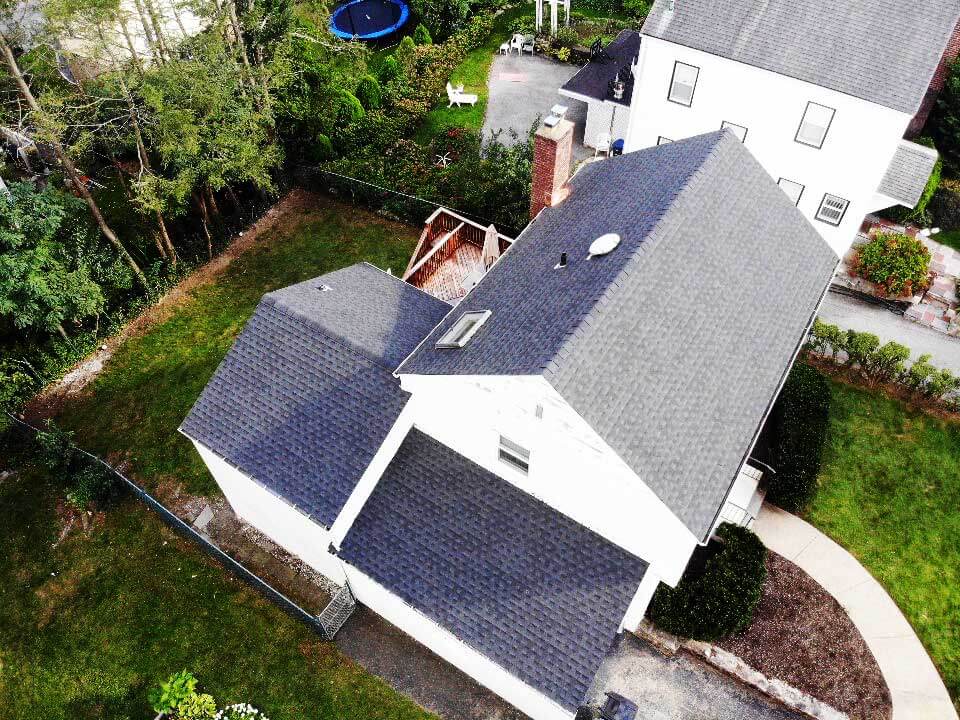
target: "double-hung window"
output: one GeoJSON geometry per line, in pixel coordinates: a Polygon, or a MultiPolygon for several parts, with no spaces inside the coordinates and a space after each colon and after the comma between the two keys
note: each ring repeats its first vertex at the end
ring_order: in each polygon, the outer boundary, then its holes
{"type": "Polygon", "coordinates": [[[809,101],[795,137],[795,141],[818,149],[822,147],[835,114],[835,109],[809,101]]]}
{"type": "Polygon", "coordinates": [[[849,201],[840,197],[829,194],[825,194],[816,215],[816,219],[834,226],[839,226],[841,223],[849,205],[849,201]]]}
{"type": "Polygon", "coordinates": [[[778,184],[795,206],[798,204],[805,188],[805,186],[797,182],[783,178],[779,178],[778,184]]]}
{"type": "Polygon", "coordinates": [[[691,106],[700,68],[677,61],[675,64],[668,97],[669,101],[689,107],[691,106]]]}
{"type": "Polygon", "coordinates": [[[516,443],[501,435],[499,439],[499,449],[498,456],[501,462],[503,462],[524,474],[528,474],[529,470],[530,456],[530,451],[516,443]]]}

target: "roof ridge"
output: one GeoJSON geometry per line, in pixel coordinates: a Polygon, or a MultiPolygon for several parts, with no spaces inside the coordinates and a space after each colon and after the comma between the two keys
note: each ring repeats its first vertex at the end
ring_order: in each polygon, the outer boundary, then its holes
{"type": "Polygon", "coordinates": [[[357,345],[344,338],[333,335],[326,328],[311,319],[305,314],[292,310],[277,302],[275,298],[271,297],[272,293],[268,293],[261,300],[257,309],[264,305],[268,306],[301,325],[322,335],[333,343],[343,347],[354,355],[383,369],[392,374],[390,366],[377,359],[357,345]]]}

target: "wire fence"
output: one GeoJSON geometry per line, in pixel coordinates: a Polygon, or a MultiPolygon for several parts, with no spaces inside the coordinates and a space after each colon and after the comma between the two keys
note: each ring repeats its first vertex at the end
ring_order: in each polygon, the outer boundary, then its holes
{"type": "MultiPolygon", "coordinates": [[[[117,469],[99,457],[74,445],[76,451],[101,466],[118,479],[121,484],[149,508],[156,513],[165,524],[183,537],[194,542],[205,552],[238,578],[245,582],[294,618],[304,622],[327,640],[332,640],[336,628],[332,628],[333,632],[329,632],[323,618],[323,612],[318,616],[313,615],[221,549],[207,537],[183,520],[144,489],[117,469]]],[[[14,424],[29,439],[35,438],[37,434],[44,431],[11,414],[6,413],[14,424]]]]}

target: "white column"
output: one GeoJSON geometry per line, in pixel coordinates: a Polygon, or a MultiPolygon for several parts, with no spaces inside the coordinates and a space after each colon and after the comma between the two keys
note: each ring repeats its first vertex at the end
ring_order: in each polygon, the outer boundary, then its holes
{"type": "Polygon", "coordinates": [[[535,5],[535,28],[537,32],[540,32],[542,27],[543,21],[543,0],[536,0],[535,5]]]}
{"type": "Polygon", "coordinates": [[[561,0],[550,0],[551,18],[551,34],[556,36],[558,29],[558,2],[561,0]]]}

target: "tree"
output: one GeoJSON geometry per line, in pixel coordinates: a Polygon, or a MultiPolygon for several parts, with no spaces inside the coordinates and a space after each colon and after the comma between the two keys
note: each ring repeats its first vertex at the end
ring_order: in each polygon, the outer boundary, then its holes
{"type": "Polygon", "coordinates": [[[412,7],[435,40],[445,40],[465,22],[470,13],[470,6],[468,0],[414,0],[412,7]]]}
{"type": "Polygon", "coordinates": [[[83,243],[83,229],[73,229],[77,201],[53,188],[38,192],[28,183],[16,183],[11,186],[9,196],[0,196],[0,314],[10,317],[16,327],[57,333],[65,339],[69,338],[63,323],[77,323],[100,312],[105,304],[101,288],[91,279],[89,268],[76,260],[78,253],[70,253],[69,246],[83,243]]]}
{"type": "Polygon", "coordinates": [[[929,124],[932,136],[943,160],[944,166],[952,176],[960,175],[960,57],[948,67],[946,82],[939,95],[929,124]]]}
{"type": "Polygon", "coordinates": [[[379,82],[372,75],[365,75],[359,81],[355,94],[357,99],[365,110],[370,110],[377,109],[381,106],[382,98],[382,91],[379,82]]]}
{"type": "Polygon", "coordinates": [[[416,45],[429,45],[433,43],[429,30],[422,23],[418,23],[413,34],[413,39],[416,45]]]}

